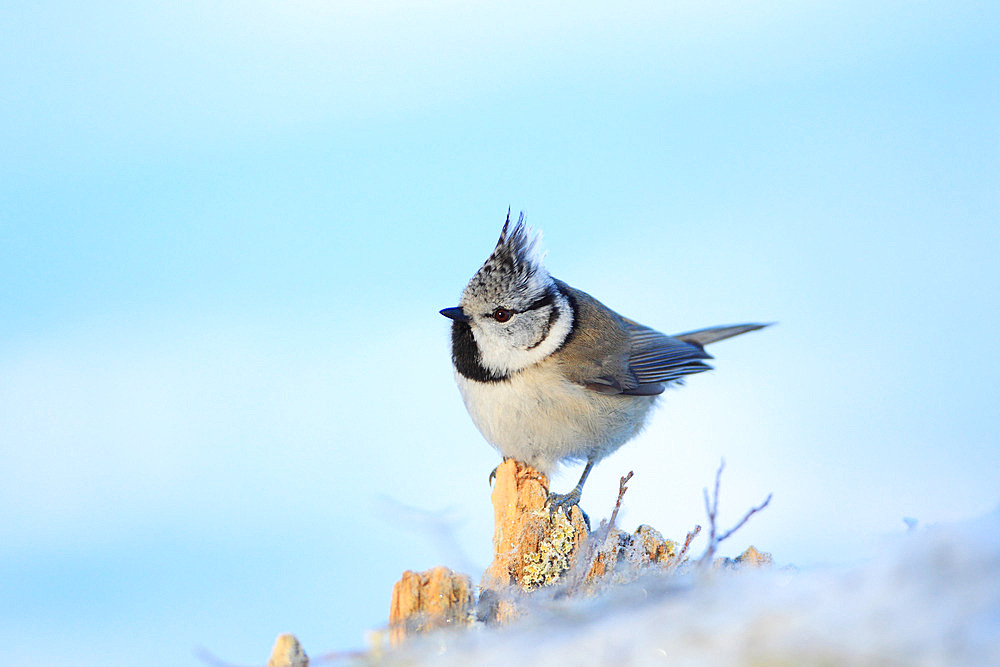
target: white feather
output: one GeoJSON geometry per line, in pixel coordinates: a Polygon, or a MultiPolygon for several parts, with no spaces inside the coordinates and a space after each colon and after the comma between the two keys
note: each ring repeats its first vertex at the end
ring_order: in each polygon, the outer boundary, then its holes
{"type": "Polygon", "coordinates": [[[466,406],[475,424],[487,440],[505,456],[525,462],[549,474],[561,460],[601,460],[641,431],[656,397],[601,394],[566,380],[555,361],[550,357],[540,363],[529,367],[503,381],[486,383],[472,381],[456,372],[456,380],[466,406]]]}

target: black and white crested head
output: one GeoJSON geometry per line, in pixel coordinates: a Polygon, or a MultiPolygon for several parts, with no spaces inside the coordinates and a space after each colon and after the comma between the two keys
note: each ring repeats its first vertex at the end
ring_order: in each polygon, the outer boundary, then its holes
{"type": "Polygon", "coordinates": [[[461,310],[467,318],[467,322],[456,321],[453,327],[453,356],[457,370],[470,379],[485,381],[501,380],[512,374],[542,360],[558,348],[572,329],[573,313],[572,307],[544,266],[540,249],[540,236],[525,225],[523,213],[512,226],[509,213],[495,249],[465,288],[460,303],[461,310]]]}
{"type": "Polygon", "coordinates": [[[525,225],[523,212],[512,228],[509,213],[494,251],[470,281],[463,294],[462,305],[476,301],[506,301],[509,307],[525,306],[546,293],[553,281],[543,265],[540,249],[541,235],[525,225]]]}

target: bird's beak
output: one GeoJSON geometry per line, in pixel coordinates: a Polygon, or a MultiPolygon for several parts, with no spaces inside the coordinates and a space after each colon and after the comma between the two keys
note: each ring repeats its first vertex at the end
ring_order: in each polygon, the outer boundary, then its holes
{"type": "Polygon", "coordinates": [[[471,318],[465,314],[461,307],[452,307],[450,308],[446,308],[440,311],[441,314],[457,322],[469,322],[471,318]]]}

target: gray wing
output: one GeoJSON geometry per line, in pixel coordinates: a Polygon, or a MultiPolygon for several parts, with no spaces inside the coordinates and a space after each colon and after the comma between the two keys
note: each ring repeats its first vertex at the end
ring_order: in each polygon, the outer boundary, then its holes
{"type": "Polygon", "coordinates": [[[750,323],[746,324],[717,326],[669,336],[624,318],[629,328],[631,347],[628,365],[638,383],[637,387],[621,391],[626,394],[649,395],[662,392],[666,383],[682,381],[682,377],[712,369],[704,360],[713,358],[704,349],[705,345],[751,331],[760,329],[769,325],[750,323]]]}
{"type": "Polygon", "coordinates": [[[647,395],[661,393],[667,383],[681,380],[685,376],[712,369],[704,360],[712,358],[697,341],[687,342],[678,338],[669,336],[626,319],[630,332],[631,351],[629,357],[628,366],[638,383],[637,387],[621,392],[627,394],[647,395]]]}

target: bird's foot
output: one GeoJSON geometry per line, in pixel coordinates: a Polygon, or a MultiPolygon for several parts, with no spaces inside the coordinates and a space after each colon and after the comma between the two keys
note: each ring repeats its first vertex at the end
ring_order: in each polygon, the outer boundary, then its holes
{"type": "Polygon", "coordinates": [[[591,527],[588,515],[579,506],[581,498],[581,489],[578,487],[566,494],[549,493],[546,502],[549,508],[550,516],[554,515],[557,509],[562,509],[568,520],[571,511],[573,507],[577,507],[583,517],[589,533],[591,527]]]}

